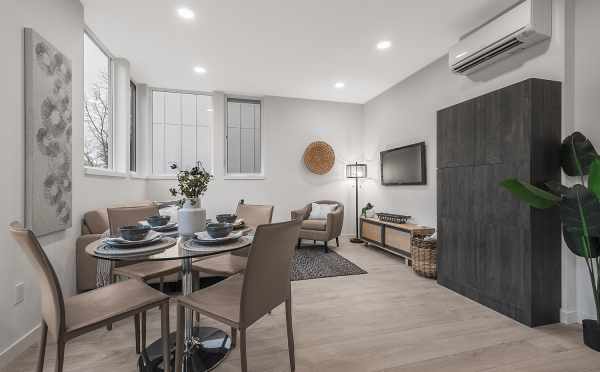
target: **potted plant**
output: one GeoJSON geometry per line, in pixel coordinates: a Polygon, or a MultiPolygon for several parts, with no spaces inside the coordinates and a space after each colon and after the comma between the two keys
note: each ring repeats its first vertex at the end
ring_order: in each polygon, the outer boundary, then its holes
{"type": "MultiPolygon", "coordinates": [[[[201,208],[201,202],[200,198],[207,189],[208,183],[214,178],[199,164],[188,170],[179,170],[177,174],[177,179],[178,183],[177,187],[168,189],[173,197],[180,197],[177,203],[179,207],[178,216],[179,234],[187,236],[192,235],[196,232],[204,231],[206,228],[206,211],[201,208]]],[[[177,169],[177,164],[172,164],[171,169],[177,169]]]]}
{"type": "Polygon", "coordinates": [[[589,347],[600,352],[600,210],[600,158],[591,142],[582,134],[576,131],[562,142],[560,150],[561,167],[568,176],[579,177],[580,182],[569,188],[555,181],[544,184],[548,191],[516,179],[507,179],[501,182],[502,186],[534,208],[543,209],[559,206],[564,240],[571,251],[576,255],[584,258],[592,285],[592,289],[596,312],[596,319],[583,319],[583,329],[584,343],[589,347]]]}

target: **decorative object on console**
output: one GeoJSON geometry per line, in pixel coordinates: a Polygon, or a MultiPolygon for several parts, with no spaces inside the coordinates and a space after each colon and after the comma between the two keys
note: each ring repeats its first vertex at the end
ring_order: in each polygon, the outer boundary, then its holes
{"type": "MultiPolygon", "coordinates": [[[[552,192],[548,192],[529,183],[512,178],[502,181],[501,185],[530,206],[537,209],[547,209],[559,205],[562,224],[563,236],[568,248],[576,255],[584,258],[590,277],[593,297],[595,303],[597,319],[600,319],[600,291],[595,273],[600,273],[600,262],[598,258],[600,254],[600,158],[591,142],[580,132],[575,132],[563,140],[560,150],[561,163],[564,174],[574,177],[581,177],[581,184],[577,184],[571,187],[564,186],[556,181],[547,182],[546,186],[552,192]],[[585,182],[585,175],[589,175],[587,188],[585,182]]],[[[584,344],[595,350],[600,352],[600,324],[598,320],[586,319],[583,323],[584,344]]]]}
{"type": "MultiPolygon", "coordinates": [[[[365,206],[365,207],[362,208],[361,213],[361,217],[370,217],[366,214],[368,214],[368,212],[371,212],[374,207],[369,201],[365,206]]],[[[370,214],[372,213],[369,213],[370,214]]]]}
{"type": "Polygon", "coordinates": [[[413,233],[411,240],[411,258],[413,271],[419,275],[432,279],[437,277],[437,258],[436,239],[427,239],[432,235],[428,232],[417,231],[413,233]]]}
{"type": "Polygon", "coordinates": [[[399,224],[406,224],[407,222],[411,217],[412,216],[403,215],[388,213],[376,213],[377,217],[380,221],[389,222],[399,224]]]}
{"type": "Polygon", "coordinates": [[[346,165],[346,178],[354,178],[355,182],[355,200],[356,236],[350,240],[353,243],[362,243],[363,241],[359,237],[359,228],[358,195],[358,179],[367,177],[367,164],[360,164],[356,161],[354,164],[350,164],[346,165]]]}
{"type": "Polygon", "coordinates": [[[208,184],[214,176],[210,175],[199,163],[189,170],[181,170],[177,173],[178,187],[169,189],[172,196],[179,196],[183,197],[178,201],[179,209],[178,214],[179,234],[186,236],[194,235],[194,233],[206,230],[206,211],[201,208],[200,198],[207,189],[208,184]]]}
{"type": "Polygon", "coordinates": [[[72,146],[71,142],[72,130],[72,69],[70,60],[31,28],[25,28],[25,85],[26,167],[25,218],[27,227],[39,236],[66,229],[72,227],[72,146]]]}
{"type": "Polygon", "coordinates": [[[335,154],[331,146],[327,143],[323,141],[316,141],[309,144],[305,150],[303,157],[305,166],[313,173],[320,175],[325,174],[331,170],[335,161],[335,154]]]}

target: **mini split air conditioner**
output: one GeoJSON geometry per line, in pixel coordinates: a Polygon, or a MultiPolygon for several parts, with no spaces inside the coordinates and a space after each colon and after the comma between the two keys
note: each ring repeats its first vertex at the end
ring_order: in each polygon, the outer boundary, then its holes
{"type": "Polygon", "coordinates": [[[464,36],[449,50],[449,66],[452,72],[462,74],[469,74],[475,71],[551,37],[551,14],[552,0],[527,0],[517,4],[464,36]]]}

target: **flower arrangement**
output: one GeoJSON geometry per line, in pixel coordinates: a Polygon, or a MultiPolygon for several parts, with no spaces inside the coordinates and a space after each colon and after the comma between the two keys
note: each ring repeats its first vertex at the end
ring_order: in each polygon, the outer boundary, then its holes
{"type": "MultiPolygon", "coordinates": [[[[198,198],[203,195],[207,188],[208,184],[214,177],[204,169],[204,168],[199,161],[197,165],[188,170],[179,170],[177,174],[178,186],[173,188],[170,188],[169,191],[173,197],[181,196],[181,197],[176,204],[181,208],[188,200],[193,207],[198,203],[198,198]]],[[[176,169],[178,168],[176,164],[172,164],[170,169],[176,169]]]]}

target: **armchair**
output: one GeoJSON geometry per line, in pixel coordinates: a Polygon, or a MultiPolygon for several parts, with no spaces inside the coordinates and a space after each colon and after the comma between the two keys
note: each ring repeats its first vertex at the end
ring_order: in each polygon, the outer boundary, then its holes
{"type": "Polygon", "coordinates": [[[339,237],[342,231],[344,215],[344,208],[343,204],[335,201],[323,200],[314,202],[317,204],[333,204],[337,206],[332,212],[328,214],[326,219],[309,219],[312,209],[312,203],[307,204],[304,208],[291,211],[291,217],[293,220],[300,219],[303,221],[301,227],[298,243],[300,246],[302,239],[324,242],[324,251],[328,253],[328,241],[336,238],[336,245],[339,246],[339,237]]]}

